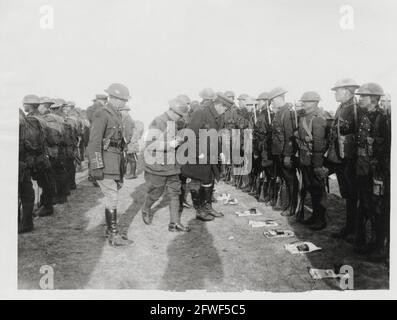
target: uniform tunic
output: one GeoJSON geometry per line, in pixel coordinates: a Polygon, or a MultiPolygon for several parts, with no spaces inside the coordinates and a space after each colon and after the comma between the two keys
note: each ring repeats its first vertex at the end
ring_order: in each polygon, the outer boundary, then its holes
{"type": "MultiPolygon", "coordinates": [[[[219,180],[220,176],[219,168],[217,163],[219,154],[213,154],[216,152],[211,152],[211,145],[208,140],[206,154],[203,154],[206,160],[206,164],[200,164],[199,161],[200,152],[205,151],[204,141],[200,141],[199,136],[200,129],[204,129],[209,130],[214,129],[218,132],[221,127],[221,117],[217,112],[212,102],[201,109],[195,111],[189,124],[187,124],[187,128],[192,130],[196,136],[196,163],[194,164],[188,163],[182,166],[182,174],[186,177],[201,181],[204,184],[209,184],[213,183],[214,179],[219,180]],[[213,159],[209,159],[211,154],[213,159]],[[200,149],[201,144],[201,150],[200,149]]],[[[215,151],[214,147],[213,151],[215,151]]]]}

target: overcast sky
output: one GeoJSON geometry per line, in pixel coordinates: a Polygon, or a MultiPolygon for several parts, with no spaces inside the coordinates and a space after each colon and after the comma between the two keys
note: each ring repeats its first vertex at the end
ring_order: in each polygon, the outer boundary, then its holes
{"type": "Polygon", "coordinates": [[[211,87],[217,91],[231,90],[255,96],[276,86],[284,86],[289,92],[287,99],[292,102],[299,99],[305,90],[317,90],[323,98],[322,106],[333,111],[336,107],[331,87],[340,77],[351,77],[360,83],[372,81],[378,82],[388,91],[392,86],[392,70],[397,67],[391,44],[392,32],[391,22],[397,11],[396,1],[330,1],[302,0],[298,1],[272,0],[180,0],[110,1],[0,0],[0,100],[7,108],[9,117],[20,106],[23,96],[30,93],[73,100],[82,108],[89,106],[94,95],[102,92],[111,82],[121,82],[129,87],[132,97],[132,116],[147,123],[155,116],[166,110],[168,100],[179,94],[187,94],[194,99],[198,99],[198,92],[205,87],[211,87]],[[40,29],[40,8],[43,4],[54,7],[54,30],[40,29]],[[347,4],[354,8],[354,30],[343,30],[340,26],[340,7],[347,4]]]}

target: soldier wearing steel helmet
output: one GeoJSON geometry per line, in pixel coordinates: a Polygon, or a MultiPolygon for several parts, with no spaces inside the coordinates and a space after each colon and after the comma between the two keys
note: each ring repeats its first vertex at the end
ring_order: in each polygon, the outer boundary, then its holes
{"type": "Polygon", "coordinates": [[[124,165],[123,155],[124,143],[122,128],[122,119],[120,110],[124,108],[130,97],[129,91],[127,87],[118,83],[113,83],[105,91],[109,96],[107,104],[101,109],[95,113],[91,129],[89,142],[87,149],[89,160],[89,165],[93,176],[99,184],[101,190],[105,197],[105,215],[107,228],[106,233],[110,246],[117,247],[130,245],[133,243],[128,238],[126,234],[121,235],[118,229],[117,213],[118,199],[118,194],[123,185],[124,165]]]}
{"type": "Polygon", "coordinates": [[[285,96],[288,91],[281,87],[277,87],[270,91],[269,96],[275,114],[272,126],[272,143],[271,150],[274,163],[273,167],[274,171],[274,176],[277,176],[277,181],[272,183],[273,189],[272,193],[273,197],[272,204],[277,206],[274,208],[283,210],[282,215],[291,216],[295,214],[297,204],[298,192],[298,181],[296,175],[296,170],[294,161],[294,157],[296,153],[296,146],[294,142],[295,132],[297,129],[297,117],[295,112],[291,111],[292,105],[285,102],[285,96]],[[274,203],[277,196],[281,201],[274,203]],[[280,197],[285,193],[289,197],[280,197]],[[281,186],[279,190],[279,185],[281,186]]]}
{"type": "Polygon", "coordinates": [[[357,163],[356,168],[359,204],[356,222],[355,245],[355,249],[358,253],[367,254],[371,253],[375,257],[379,258],[387,258],[387,251],[385,245],[388,233],[390,214],[388,202],[390,201],[390,193],[387,187],[390,176],[390,170],[389,166],[390,154],[389,128],[386,113],[379,105],[380,100],[384,93],[382,87],[376,83],[367,83],[360,86],[356,93],[359,97],[358,103],[361,111],[358,123],[357,146],[357,163]],[[370,219],[375,235],[368,244],[366,241],[366,219],[370,219]]]}
{"type": "Polygon", "coordinates": [[[77,186],[75,181],[76,171],[76,165],[81,163],[82,159],[79,158],[79,147],[83,137],[83,123],[80,119],[78,114],[75,109],[75,103],[72,101],[66,101],[62,108],[63,114],[65,121],[66,125],[70,126],[71,130],[72,138],[73,142],[68,151],[67,163],[66,167],[70,190],[76,190],[77,186]]]}
{"type": "MultiPolygon", "coordinates": [[[[252,110],[248,105],[253,103],[253,99],[247,94],[244,93],[239,95],[237,99],[239,105],[235,108],[236,124],[236,129],[240,130],[240,139],[238,142],[235,138],[232,145],[232,150],[240,150],[240,156],[243,156],[244,134],[244,130],[248,129],[250,130],[253,128],[254,118],[252,110]]],[[[234,180],[234,185],[238,188],[243,189],[247,192],[249,192],[249,179],[247,175],[243,172],[244,163],[240,164],[233,164],[234,180]]]]}
{"type": "Polygon", "coordinates": [[[35,196],[32,181],[32,175],[37,177],[39,169],[43,166],[41,164],[45,158],[44,139],[44,134],[39,120],[34,115],[38,114],[37,109],[40,103],[39,97],[35,95],[28,95],[23,98],[23,107],[28,116],[20,108],[19,113],[19,154],[18,177],[18,233],[26,233],[32,231],[34,226],[33,219],[33,215],[35,196]]]}
{"type": "Polygon", "coordinates": [[[355,140],[358,128],[358,121],[360,110],[357,105],[354,94],[359,86],[353,79],[345,78],[338,80],[332,89],[335,93],[335,98],[340,104],[335,114],[334,120],[330,131],[329,148],[327,152],[327,166],[336,173],[341,195],[346,201],[346,222],[344,227],[339,232],[331,234],[333,237],[345,239],[352,242],[355,231],[355,224],[357,213],[357,202],[358,200],[356,172],[357,150],[355,140]]]}
{"type": "Polygon", "coordinates": [[[213,201],[212,197],[214,188],[214,183],[220,179],[219,166],[219,160],[218,156],[221,152],[218,146],[217,150],[215,146],[216,145],[200,140],[200,129],[210,130],[213,129],[217,131],[221,130],[221,115],[229,108],[233,105],[233,102],[227,98],[222,94],[217,94],[216,99],[195,112],[191,120],[187,125],[187,129],[191,130],[195,133],[196,139],[195,143],[188,141],[188,143],[193,143],[189,146],[196,148],[196,157],[193,163],[190,161],[182,166],[182,174],[186,177],[191,179],[189,186],[192,197],[193,205],[196,211],[196,218],[203,221],[212,221],[215,217],[219,218],[224,217],[222,213],[216,211],[212,206],[213,201]]]}
{"type": "Polygon", "coordinates": [[[183,205],[181,197],[181,191],[182,187],[180,178],[181,170],[176,158],[176,153],[179,147],[185,140],[177,135],[177,123],[186,118],[188,111],[188,105],[186,100],[178,98],[169,101],[169,110],[156,118],[150,124],[149,129],[148,138],[144,155],[145,171],[145,179],[147,187],[147,192],[142,210],[142,215],[144,223],[148,225],[152,223],[154,212],[152,206],[165,192],[169,200],[170,222],[168,228],[169,232],[189,232],[190,228],[181,224],[181,217],[183,205]]]}
{"type": "Polygon", "coordinates": [[[70,194],[70,185],[66,169],[67,165],[67,147],[70,143],[70,127],[66,125],[62,109],[65,102],[63,99],[53,99],[53,103],[49,105],[49,113],[45,111],[44,115],[49,131],[49,136],[53,137],[49,147],[50,153],[49,155],[52,168],[54,172],[55,186],[56,184],[54,202],[56,204],[63,204],[67,202],[67,198],[70,194]]]}
{"type": "Polygon", "coordinates": [[[260,202],[268,202],[269,188],[270,182],[272,178],[273,171],[271,170],[273,163],[271,152],[271,144],[272,122],[274,118],[274,112],[271,110],[269,100],[269,92],[263,92],[257,97],[258,109],[257,122],[254,128],[254,140],[253,138],[254,152],[258,155],[260,172],[256,174],[256,179],[259,184],[256,194],[256,196],[260,202]]]}
{"type": "MultiPolygon", "coordinates": [[[[306,220],[299,220],[302,224],[310,226],[311,229],[315,231],[324,229],[327,225],[326,214],[326,199],[325,181],[328,176],[328,172],[323,163],[323,159],[326,149],[326,132],[327,124],[322,112],[318,106],[318,104],[321,99],[319,93],[312,91],[308,91],[303,94],[301,100],[303,106],[299,120],[298,131],[298,148],[300,169],[302,173],[303,187],[303,191],[311,194],[311,198],[313,211],[311,217],[306,220]]],[[[302,200],[300,209],[302,212],[298,213],[298,217],[303,217],[304,204],[302,200]]]]}
{"type": "Polygon", "coordinates": [[[203,100],[200,102],[200,106],[202,107],[208,104],[211,104],[216,98],[216,94],[214,90],[210,88],[204,88],[203,90],[199,92],[199,97],[203,100]]]}
{"type": "Polygon", "coordinates": [[[28,114],[28,118],[34,118],[38,120],[42,131],[44,139],[43,141],[45,154],[41,164],[37,164],[34,170],[33,179],[36,180],[38,185],[42,190],[40,197],[39,206],[38,210],[34,214],[41,217],[53,215],[53,204],[56,199],[56,188],[54,172],[50,162],[51,162],[50,151],[51,137],[47,123],[46,117],[46,113],[48,113],[48,108],[53,102],[47,97],[42,97],[35,103],[31,100],[30,106],[30,110],[28,114]]]}

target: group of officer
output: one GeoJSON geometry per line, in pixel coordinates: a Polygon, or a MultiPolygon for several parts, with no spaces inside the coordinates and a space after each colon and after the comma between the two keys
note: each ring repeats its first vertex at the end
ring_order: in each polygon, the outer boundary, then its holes
{"type": "Polygon", "coordinates": [[[33,228],[33,216],[43,217],[53,215],[54,211],[54,205],[65,203],[72,190],[76,190],[76,167],[81,167],[81,162],[84,158],[84,149],[88,142],[89,125],[85,118],[83,110],[75,108],[75,103],[61,99],[51,99],[47,97],[39,97],[35,95],[28,95],[23,98],[23,110],[19,109],[19,182],[18,225],[19,233],[30,232],[33,228]],[[34,212],[35,196],[32,180],[35,180],[41,193],[36,210],[34,212]]]}
{"type": "MultiPolygon", "coordinates": [[[[155,211],[154,204],[164,197],[168,197],[170,213],[169,232],[189,232],[190,228],[181,223],[183,208],[191,207],[186,198],[190,192],[197,219],[209,222],[224,215],[213,208],[215,183],[221,179],[254,196],[260,201],[280,211],[283,216],[295,216],[297,221],[316,231],[327,227],[326,210],[327,192],[329,175],[336,173],[341,195],[346,200],[346,226],[333,236],[353,243],[356,251],[378,257],[384,257],[389,239],[390,201],[390,156],[391,136],[390,98],[377,83],[367,83],[360,86],[352,79],[341,79],[332,88],[339,106],[334,116],[319,107],[320,95],[314,91],[304,92],[299,103],[294,105],[286,102],[287,91],[281,87],[262,93],[255,99],[246,94],[239,95],[235,105],[235,95],[231,90],[224,93],[207,88],[198,93],[202,102],[192,101],[185,95],[180,95],[169,101],[168,110],[154,119],[150,124],[143,158],[146,187],[146,194],[142,212],[143,221],[150,226],[155,211]],[[200,140],[200,129],[222,131],[218,142],[221,146],[225,139],[230,141],[231,148],[219,152],[215,159],[211,159],[211,144],[200,140]],[[180,165],[174,158],[182,146],[187,144],[196,149],[196,161],[180,165]],[[305,196],[308,192],[311,196],[313,213],[305,220],[305,196]],[[245,155],[246,131],[252,140],[252,149],[245,155]],[[233,154],[236,150],[244,159],[243,163],[233,163],[233,154]],[[228,130],[242,131],[237,140],[228,130]],[[183,134],[188,130],[196,135],[192,138],[183,134]],[[372,231],[369,241],[367,234],[368,224],[372,231]],[[251,171],[244,170],[251,160],[251,171]],[[203,146],[207,148],[207,154],[202,154],[203,146]],[[169,122],[176,124],[170,131],[169,122]]],[[[20,198],[22,202],[22,231],[30,230],[32,226],[27,199],[31,199],[30,173],[42,190],[39,209],[36,214],[41,216],[52,214],[52,203],[63,203],[70,189],[76,188],[74,181],[76,152],[82,141],[87,147],[90,177],[105,195],[106,236],[111,246],[125,246],[134,243],[118,230],[117,211],[118,194],[123,185],[126,168],[125,164],[130,162],[131,172],[125,177],[136,178],[137,151],[126,153],[133,134],[133,122],[129,119],[127,102],[130,98],[128,87],[115,82],[106,91],[107,95],[97,95],[93,105],[86,110],[86,121],[80,121],[73,104],[29,95],[24,100],[25,114],[21,112],[20,123],[30,124],[36,120],[44,130],[45,147],[38,151],[25,140],[20,141],[20,163],[29,163],[20,170],[20,198]],[[60,138],[54,142],[49,137],[55,123],[62,127],[73,129],[71,143],[60,138]],[[89,140],[84,139],[84,126],[89,127],[89,140]]]]}

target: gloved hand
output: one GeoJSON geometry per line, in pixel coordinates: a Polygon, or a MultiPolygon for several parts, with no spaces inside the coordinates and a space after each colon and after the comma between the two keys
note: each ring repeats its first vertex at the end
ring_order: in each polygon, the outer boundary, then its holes
{"type": "Polygon", "coordinates": [[[97,169],[92,169],[92,171],[91,175],[97,180],[103,180],[104,178],[104,176],[103,169],[101,168],[97,169]]]}
{"type": "Polygon", "coordinates": [[[327,168],[323,167],[318,167],[320,168],[314,168],[314,172],[317,178],[321,180],[326,179],[328,177],[329,171],[327,168]]]}
{"type": "Polygon", "coordinates": [[[292,166],[291,157],[289,156],[285,156],[283,162],[285,167],[289,169],[293,167],[292,166]]]}

